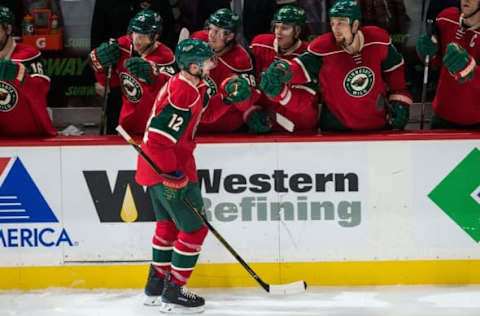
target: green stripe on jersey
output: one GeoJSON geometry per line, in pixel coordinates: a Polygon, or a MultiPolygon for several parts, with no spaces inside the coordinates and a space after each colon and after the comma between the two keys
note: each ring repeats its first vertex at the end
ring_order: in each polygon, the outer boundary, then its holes
{"type": "Polygon", "coordinates": [[[402,57],[401,55],[391,43],[388,48],[388,54],[386,59],[382,61],[382,70],[385,71],[390,69],[402,63],[402,57]]]}
{"type": "Polygon", "coordinates": [[[177,141],[181,137],[191,118],[191,113],[189,109],[185,110],[174,107],[168,103],[163,110],[159,114],[151,120],[150,127],[161,131],[169,135],[177,141]]]}
{"type": "Polygon", "coordinates": [[[309,52],[304,52],[304,53],[297,57],[295,58],[300,61],[304,68],[307,72],[310,77],[311,81],[316,81],[318,77],[320,69],[323,63],[322,57],[309,52]]]}

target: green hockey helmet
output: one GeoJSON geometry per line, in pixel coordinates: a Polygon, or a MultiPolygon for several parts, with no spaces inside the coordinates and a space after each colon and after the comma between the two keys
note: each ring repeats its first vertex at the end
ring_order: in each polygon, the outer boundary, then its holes
{"type": "Polygon", "coordinates": [[[241,22],[240,16],[230,10],[226,8],[222,8],[212,13],[208,19],[208,23],[216,26],[223,29],[236,33],[240,26],[241,22]]]}
{"type": "Polygon", "coordinates": [[[15,18],[11,10],[7,7],[1,6],[0,9],[0,24],[4,26],[9,25],[7,24],[15,25],[15,18]]]}
{"type": "Polygon", "coordinates": [[[297,25],[302,26],[306,21],[306,14],[304,9],[300,7],[292,5],[285,5],[277,11],[274,15],[272,22],[275,23],[280,23],[292,25],[297,25]]]}
{"type": "Polygon", "coordinates": [[[357,0],[337,0],[330,9],[328,13],[328,17],[331,18],[336,17],[349,18],[350,26],[353,26],[354,21],[357,20],[360,22],[362,17],[360,8],[357,0]]]}
{"type": "Polygon", "coordinates": [[[180,42],[177,46],[175,51],[175,55],[176,61],[178,65],[181,70],[188,70],[191,64],[199,64],[203,69],[203,63],[209,59],[213,57],[213,52],[209,45],[205,42],[201,40],[192,38],[188,38],[180,42]]]}
{"type": "Polygon", "coordinates": [[[130,20],[128,28],[128,32],[131,33],[133,32],[143,34],[160,34],[162,30],[162,19],[159,13],[146,9],[139,12],[130,20]]]}

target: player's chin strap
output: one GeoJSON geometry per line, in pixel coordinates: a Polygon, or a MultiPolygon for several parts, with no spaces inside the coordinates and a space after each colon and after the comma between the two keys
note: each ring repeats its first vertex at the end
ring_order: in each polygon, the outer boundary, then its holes
{"type": "Polygon", "coordinates": [[[290,52],[295,47],[298,45],[299,45],[299,41],[302,41],[298,38],[300,37],[295,37],[293,41],[292,45],[291,45],[287,48],[284,49],[277,45],[277,53],[281,55],[285,55],[283,54],[290,52]]]}
{"type": "Polygon", "coordinates": [[[349,47],[354,44],[357,34],[358,36],[360,25],[358,24],[356,32],[353,32],[353,26],[355,22],[355,21],[359,21],[358,20],[354,20],[352,24],[351,23],[352,37],[350,43],[347,44],[346,42],[342,44],[344,45],[343,46],[346,50],[349,47]]]}
{"type": "Polygon", "coordinates": [[[480,11],[480,2],[478,2],[478,4],[477,8],[474,12],[467,16],[465,15],[463,15],[463,19],[468,19],[475,15],[476,14],[480,11]]]}
{"type": "Polygon", "coordinates": [[[351,40],[348,44],[345,42],[343,43],[343,47],[346,48],[350,47],[354,42],[355,40],[356,35],[357,37],[358,31],[354,33],[352,31],[352,36],[351,40]]]}
{"type": "Polygon", "coordinates": [[[346,44],[346,42],[343,43],[343,49],[348,52],[348,53],[353,55],[354,54],[358,52],[359,48],[358,49],[356,44],[355,46],[356,40],[357,35],[358,37],[358,31],[354,33],[352,33],[352,38],[350,42],[351,43],[346,44]]]}
{"type": "Polygon", "coordinates": [[[152,33],[151,35],[150,33],[150,43],[145,47],[141,53],[142,57],[144,53],[149,51],[149,49],[153,47],[156,41],[154,40],[155,36],[156,35],[152,33]]]}
{"type": "Polygon", "coordinates": [[[232,40],[226,43],[225,44],[224,48],[218,51],[214,51],[215,56],[219,57],[220,56],[221,56],[227,52],[231,49],[236,45],[236,41],[237,40],[233,39],[232,40]]]}

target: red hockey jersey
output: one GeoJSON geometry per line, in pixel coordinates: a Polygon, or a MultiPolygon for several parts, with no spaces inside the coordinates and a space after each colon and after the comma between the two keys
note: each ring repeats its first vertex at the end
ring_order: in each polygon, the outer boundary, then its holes
{"type": "MultiPolygon", "coordinates": [[[[135,134],[143,134],[145,130],[147,121],[151,111],[156,95],[160,89],[165,83],[175,72],[175,58],[173,52],[165,45],[159,42],[155,43],[156,48],[149,54],[143,57],[145,60],[153,62],[157,65],[159,75],[155,82],[149,84],[140,80],[128,72],[125,67],[126,60],[136,55],[129,35],[125,35],[117,39],[120,49],[120,56],[111,79],[111,87],[120,85],[122,92],[122,106],[119,118],[119,122],[127,132],[135,134]]],[[[104,85],[106,73],[95,73],[97,81],[104,85]]]]}
{"type": "MultiPolygon", "coordinates": [[[[280,113],[294,123],[295,127],[295,131],[316,129],[318,114],[317,87],[316,82],[310,82],[306,84],[294,85],[289,86],[290,92],[290,96],[286,102],[276,102],[270,99],[263,93],[262,94],[258,104],[264,108],[280,113]]],[[[290,61],[307,50],[308,42],[298,40],[294,46],[280,56],[278,52],[278,45],[274,34],[260,34],[255,37],[250,45],[255,61],[257,80],[260,81],[260,74],[266,70],[274,60],[279,58],[290,61]]],[[[281,131],[285,130],[280,126],[274,123],[273,130],[281,131]]]]}
{"type": "Polygon", "coordinates": [[[454,42],[461,46],[474,58],[477,63],[473,79],[463,83],[458,82],[448,71],[442,62],[441,72],[434,100],[432,105],[434,110],[437,115],[446,120],[457,124],[466,125],[480,124],[480,68],[478,64],[480,61],[480,25],[469,28],[462,27],[459,9],[455,7],[444,9],[437,17],[437,27],[440,36],[441,54],[435,58],[438,64],[445,53],[447,44],[454,42]]]}
{"type": "Polygon", "coordinates": [[[16,79],[12,81],[0,80],[0,136],[55,136],[57,132],[47,112],[47,99],[46,97],[50,87],[50,78],[43,73],[43,66],[40,60],[40,52],[36,49],[28,45],[13,42],[12,50],[6,58],[21,65],[16,79]],[[20,82],[18,79],[25,76],[20,82]]]}
{"type": "Polygon", "coordinates": [[[380,95],[387,95],[387,86],[389,90],[389,100],[411,105],[412,100],[406,89],[406,84],[404,78],[404,59],[394,48],[387,32],[380,28],[373,26],[366,26],[359,29],[357,36],[360,36],[360,51],[353,55],[338,46],[331,32],[322,35],[311,42],[308,48],[309,53],[295,58],[292,64],[293,78],[291,83],[300,83],[310,81],[318,76],[323,102],[336,117],[346,126],[354,130],[362,130],[379,129],[387,125],[384,105],[378,102],[380,95]]]}
{"type": "MultiPolygon", "coordinates": [[[[199,130],[203,132],[229,132],[237,130],[244,124],[244,114],[260,96],[260,92],[256,89],[256,85],[253,65],[252,60],[248,53],[241,45],[237,45],[224,54],[215,58],[216,63],[216,67],[210,71],[210,76],[219,88],[223,80],[233,75],[237,75],[242,77],[248,81],[251,87],[252,96],[247,101],[240,103],[235,103],[231,105],[229,110],[216,122],[209,123],[202,121],[200,125],[199,130]]],[[[206,41],[208,40],[208,36],[207,31],[194,32],[191,37],[206,41]]],[[[220,97],[217,101],[222,102],[220,97]]],[[[211,102],[217,102],[213,100],[211,102]]]]}
{"type": "MultiPolygon", "coordinates": [[[[181,72],[172,77],[162,88],[155,101],[142,144],[142,148],[160,168],[164,172],[181,171],[193,182],[198,182],[195,161],[192,155],[196,145],[194,139],[198,124],[204,115],[206,121],[214,121],[231,107],[226,105],[214,106],[210,107],[209,102],[219,98],[212,81],[208,78],[201,81],[195,86],[183,76],[181,72]]],[[[136,179],[139,184],[147,186],[155,185],[160,182],[160,178],[148,164],[139,155],[137,168],[136,179]]],[[[218,105],[218,102],[213,102],[218,105]]]]}

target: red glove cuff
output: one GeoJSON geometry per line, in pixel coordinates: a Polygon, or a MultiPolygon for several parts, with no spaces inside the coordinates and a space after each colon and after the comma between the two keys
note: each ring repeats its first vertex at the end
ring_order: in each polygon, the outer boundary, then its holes
{"type": "Polygon", "coordinates": [[[90,63],[93,68],[96,72],[104,72],[104,67],[99,60],[97,54],[97,48],[95,48],[89,55],[90,63]]]}
{"type": "Polygon", "coordinates": [[[412,97],[408,92],[404,91],[396,91],[389,95],[389,102],[396,102],[401,103],[408,106],[411,106],[413,102],[413,98],[412,97]]]}
{"type": "Polygon", "coordinates": [[[456,73],[454,75],[455,79],[458,80],[461,78],[465,78],[475,69],[476,65],[475,59],[471,56],[470,55],[470,59],[466,66],[462,69],[456,73]]]}
{"type": "Polygon", "coordinates": [[[249,120],[248,119],[252,113],[258,110],[260,110],[263,108],[260,106],[256,105],[252,105],[245,111],[244,111],[243,115],[243,119],[245,123],[249,120]]]}
{"type": "Polygon", "coordinates": [[[17,72],[14,82],[15,82],[21,86],[22,86],[28,74],[25,67],[22,63],[16,63],[17,67],[18,65],[17,72]]]}
{"type": "Polygon", "coordinates": [[[162,174],[161,176],[161,180],[162,184],[169,188],[176,190],[178,190],[183,188],[188,185],[189,179],[187,176],[182,173],[178,174],[180,175],[162,174]]]}
{"type": "Polygon", "coordinates": [[[285,84],[284,82],[283,87],[279,94],[272,99],[274,101],[279,103],[284,106],[291,100],[292,94],[291,90],[290,89],[287,84],[285,84]]]}

